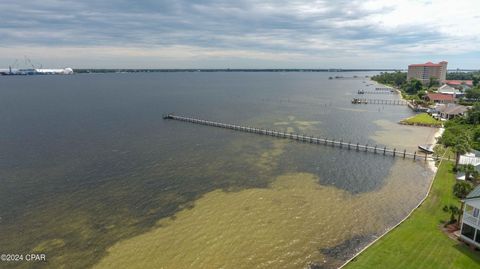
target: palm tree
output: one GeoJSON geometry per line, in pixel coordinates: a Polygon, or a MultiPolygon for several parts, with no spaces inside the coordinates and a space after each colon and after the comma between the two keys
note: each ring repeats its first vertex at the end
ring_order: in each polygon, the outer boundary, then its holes
{"type": "Polygon", "coordinates": [[[453,187],[453,194],[458,198],[462,200],[466,198],[466,197],[473,189],[473,187],[471,183],[464,181],[458,181],[453,187]]]}
{"type": "Polygon", "coordinates": [[[456,197],[460,199],[461,205],[460,204],[460,209],[457,208],[459,217],[458,220],[458,225],[460,224],[461,218],[463,214],[464,202],[464,200],[467,196],[473,189],[473,185],[469,182],[465,181],[458,181],[453,187],[453,193],[456,197]]]}
{"type": "Polygon", "coordinates": [[[456,215],[459,215],[460,211],[458,207],[454,205],[450,204],[452,205],[447,206],[447,205],[444,206],[443,211],[446,212],[450,213],[450,219],[449,224],[456,222],[456,215]]]}

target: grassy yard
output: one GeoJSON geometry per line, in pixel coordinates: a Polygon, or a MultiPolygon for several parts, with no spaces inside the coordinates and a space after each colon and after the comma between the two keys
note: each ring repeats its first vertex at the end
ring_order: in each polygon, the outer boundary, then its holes
{"type": "Polygon", "coordinates": [[[407,119],[401,121],[400,123],[410,125],[419,125],[428,126],[441,127],[442,123],[441,121],[437,120],[428,114],[426,113],[421,113],[407,119]]]}
{"type": "Polygon", "coordinates": [[[430,268],[434,269],[449,268],[469,269],[476,268],[480,268],[480,252],[472,252],[468,247],[449,238],[440,230],[441,221],[448,220],[448,214],[442,211],[443,206],[453,203],[459,204],[452,192],[452,187],[455,182],[454,174],[452,172],[453,162],[443,162],[439,169],[429,196],[422,206],[416,210],[406,221],[385,236],[361,254],[353,261],[348,264],[345,268],[351,269],[364,268],[386,268],[390,269],[399,268],[430,268]]]}

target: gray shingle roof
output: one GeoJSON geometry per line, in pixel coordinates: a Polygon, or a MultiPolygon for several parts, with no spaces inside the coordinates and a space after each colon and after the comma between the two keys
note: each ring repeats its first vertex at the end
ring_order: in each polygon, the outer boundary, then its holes
{"type": "Polygon", "coordinates": [[[480,185],[478,186],[467,195],[466,199],[479,198],[480,196],[480,185]]]}

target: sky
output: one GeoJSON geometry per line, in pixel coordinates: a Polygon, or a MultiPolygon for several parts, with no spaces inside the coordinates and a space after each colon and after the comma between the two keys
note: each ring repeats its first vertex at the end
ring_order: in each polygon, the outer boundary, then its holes
{"type": "Polygon", "coordinates": [[[480,69],[480,0],[402,0],[390,1],[368,0],[303,1],[291,0],[260,1],[242,0],[178,0],[172,1],[150,0],[75,0],[10,1],[0,0],[0,68],[5,68],[19,60],[21,68],[25,66],[24,56],[29,57],[35,66],[52,67],[95,68],[406,68],[408,64],[447,60],[450,68],[480,69]]]}

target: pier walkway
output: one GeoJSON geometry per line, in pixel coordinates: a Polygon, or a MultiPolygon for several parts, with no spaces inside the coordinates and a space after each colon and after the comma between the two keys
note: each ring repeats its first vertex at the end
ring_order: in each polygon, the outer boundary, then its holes
{"type": "Polygon", "coordinates": [[[388,87],[387,87],[376,87],[375,90],[378,91],[391,91],[395,89],[388,87]]]}
{"type": "Polygon", "coordinates": [[[359,98],[355,98],[351,100],[352,104],[369,104],[388,105],[408,105],[408,102],[404,100],[399,99],[395,100],[389,99],[371,99],[359,98]]]}
{"type": "Polygon", "coordinates": [[[363,90],[359,90],[358,89],[357,94],[384,94],[389,95],[387,94],[394,95],[398,95],[398,92],[394,91],[371,91],[363,90]]]}
{"type": "Polygon", "coordinates": [[[174,120],[209,126],[256,134],[264,135],[286,139],[294,140],[306,143],[329,146],[336,147],[348,150],[360,152],[368,152],[376,154],[387,155],[394,157],[407,158],[415,160],[438,160],[439,158],[427,155],[426,153],[414,152],[412,153],[405,150],[390,149],[384,146],[380,146],[376,145],[372,146],[367,144],[366,145],[338,140],[297,134],[265,129],[218,122],[195,118],[171,114],[163,115],[163,119],[174,120]]]}

